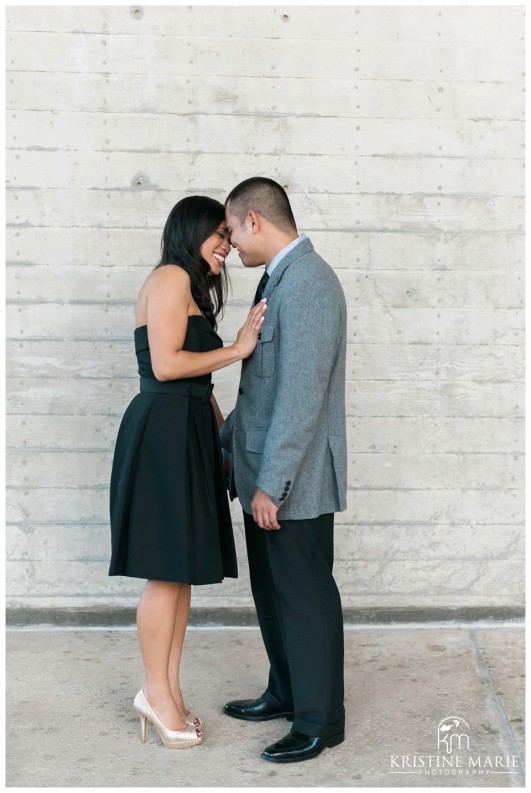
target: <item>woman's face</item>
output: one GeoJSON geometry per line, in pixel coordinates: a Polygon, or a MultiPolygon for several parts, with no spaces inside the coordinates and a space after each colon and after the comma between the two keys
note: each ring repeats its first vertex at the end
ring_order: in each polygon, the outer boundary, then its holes
{"type": "Polygon", "coordinates": [[[200,254],[205,259],[209,266],[211,275],[217,276],[224,265],[226,257],[230,250],[230,245],[228,239],[228,232],[224,221],[222,221],[218,227],[202,244],[200,248],[200,254]]]}

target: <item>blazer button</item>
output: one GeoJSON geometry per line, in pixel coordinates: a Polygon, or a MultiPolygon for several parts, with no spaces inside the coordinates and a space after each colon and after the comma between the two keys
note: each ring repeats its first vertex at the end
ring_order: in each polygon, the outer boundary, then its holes
{"type": "Polygon", "coordinates": [[[244,392],[242,388],[240,387],[238,390],[239,395],[242,395],[244,392]]]}

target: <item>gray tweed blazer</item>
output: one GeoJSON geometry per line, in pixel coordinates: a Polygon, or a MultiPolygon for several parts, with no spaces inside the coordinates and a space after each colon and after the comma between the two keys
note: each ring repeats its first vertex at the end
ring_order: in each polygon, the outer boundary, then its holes
{"type": "Polygon", "coordinates": [[[331,267],[316,253],[310,240],[306,237],[282,259],[273,272],[262,294],[269,303],[256,351],[242,364],[241,377],[236,405],[223,424],[220,433],[222,446],[233,453],[233,482],[243,510],[251,514],[251,501],[257,487],[265,491],[279,508],[278,519],[311,519],[320,514],[346,510],[347,468],[345,405],[346,308],[342,287],[331,267]]]}

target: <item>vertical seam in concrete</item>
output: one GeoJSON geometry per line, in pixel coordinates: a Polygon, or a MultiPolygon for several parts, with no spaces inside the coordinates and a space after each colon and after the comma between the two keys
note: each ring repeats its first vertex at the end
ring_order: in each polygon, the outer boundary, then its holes
{"type": "Polygon", "coordinates": [[[517,756],[519,761],[519,771],[517,776],[510,775],[511,786],[516,787],[523,787],[525,784],[525,763],[520,750],[519,745],[502,703],[497,692],[495,684],[491,675],[487,660],[485,651],[479,642],[476,631],[471,631],[472,643],[476,653],[477,662],[479,674],[486,686],[489,696],[490,701],[493,707],[499,722],[501,732],[507,746],[513,755],[517,756]]]}

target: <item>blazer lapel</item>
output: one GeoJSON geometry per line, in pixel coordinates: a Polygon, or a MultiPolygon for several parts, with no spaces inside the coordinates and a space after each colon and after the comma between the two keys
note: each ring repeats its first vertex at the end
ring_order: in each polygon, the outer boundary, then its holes
{"type": "Polygon", "coordinates": [[[314,250],[312,243],[308,237],[307,237],[300,242],[281,259],[280,263],[276,266],[265,287],[262,295],[262,299],[269,297],[280,281],[287,268],[300,257],[314,250]]]}

